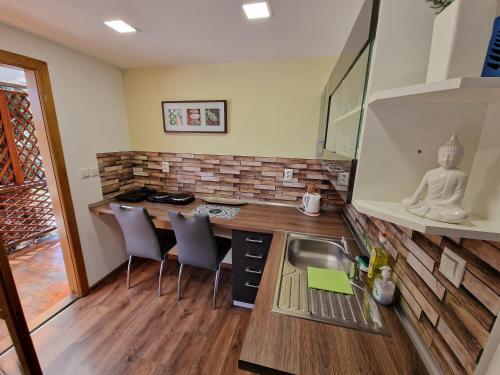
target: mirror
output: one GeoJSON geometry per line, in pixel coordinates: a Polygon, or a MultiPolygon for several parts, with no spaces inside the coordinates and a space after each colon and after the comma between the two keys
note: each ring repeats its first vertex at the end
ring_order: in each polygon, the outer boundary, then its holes
{"type": "Polygon", "coordinates": [[[356,158],[359,128],[361,123],[363,103],[369,58],[369,48],[370,47],[366,46],[336,90],[329,97],[326,131],[325,134],[325,144],[324,148],[340,159],[352,159],[356,158]]]}

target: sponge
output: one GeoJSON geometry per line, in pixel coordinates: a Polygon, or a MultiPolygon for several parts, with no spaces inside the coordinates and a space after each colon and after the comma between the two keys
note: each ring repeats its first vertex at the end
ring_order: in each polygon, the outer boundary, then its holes
{"type": "Polygon", "coordinates": [[[359,269],[364,272],[366,272],[368,271],[369,263],[369,259],[368,257],[363,255],[364,256],[356,256],[356,258],[355,259],[359,266],[359,269]]]}

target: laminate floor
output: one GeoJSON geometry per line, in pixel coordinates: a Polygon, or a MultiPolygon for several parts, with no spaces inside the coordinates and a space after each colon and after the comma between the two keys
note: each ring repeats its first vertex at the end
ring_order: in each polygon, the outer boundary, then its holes
{"type": "MultiPolygon", "coordinates": [[[[75,299],[71,294],[67,279],[62,253],[58,239],[48,239],[33,246],[26,250],[22,250],[20,254],[9,255],[9,261],[23,309],[30,330],[34,329],[75,299]]],[[[4,321],[0,320],[0,353],[12,345],[10,337],[4,321]]]]}
{"type": "MultiPolygon", "coordinates": [[[[163,297],[156,297],[158,262],[141,260],[134,263],[131,278],[132,288],[127,290],[125,284],[125,271],[116,274],[86,297],[79,299],[32,334],[33,339],[44,374],[94,374],[249,374],[237,368],[238,357],[251,311],[231,306],[231,270],[222,269],[216,310],[212,310],[212,291],[215,273],[191,267],[185,267],[183,278],[183,290],[181,302],[176,301],[176,283],[178,268],[177,262],[168,260],[163,278],[163,297]]],[[[0,357],[0,373],[20,374],[15,353],[11,351],[0,357]]]]}

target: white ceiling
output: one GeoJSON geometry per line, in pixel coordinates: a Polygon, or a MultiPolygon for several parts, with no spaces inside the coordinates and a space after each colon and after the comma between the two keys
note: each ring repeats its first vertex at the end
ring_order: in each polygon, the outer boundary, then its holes
{"type": "Polygon", "coordinates": [[[122,68],[157,66],[172,64],[207,63],[334,56],[339,54],[364,0],[270,0],[273,15],[272,19],[247,21],[240,5],[256,0],[45,0],[0,0],[0,22],[26,31],[80,51],[122,68]],[[119,34],[104,25],[103,21],[120,17],[142,31],[134,34],[119,34]]]}

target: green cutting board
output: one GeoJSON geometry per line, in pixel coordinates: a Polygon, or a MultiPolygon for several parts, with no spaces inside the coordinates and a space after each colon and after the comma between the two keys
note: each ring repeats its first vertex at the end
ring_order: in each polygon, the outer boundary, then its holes
{"type": "Polygon", "coordinates": [[[351,285],[347,276],[346,272],[314,267],[307,267],[308,283],[308,287],[318,289],[339,293],[352,295],[353,291],[351,285]]]}

